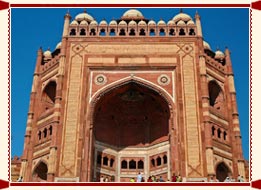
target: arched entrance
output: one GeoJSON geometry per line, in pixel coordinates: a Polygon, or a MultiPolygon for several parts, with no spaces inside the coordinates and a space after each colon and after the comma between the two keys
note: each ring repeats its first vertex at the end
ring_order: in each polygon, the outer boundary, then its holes
{"type": "Polygon", "coordinates": [[[221,182],[223,182],[226,178],[227,176],[228,178],[231,173],[230,169],[229,169],[225,163],[222,162],[218,164],[216,168],[216,178],[221,182]]]}
{"type": "Polygon", "coordinates": [[[43,181],[47,181],[47,175],[48,169],[47,165],[44,162],[40,161],[35,168],[33,172],[33,181],[36,182],[43,181]]]}
{"type": "Polygon", "coordinates": [[[132,177],[136,178],[139,172],[140,172],[146,180],[149,175],[161,176],[166,180],[170,178],[170,155],[169,126],[170,114],[169,105],[165,99],[156,91],[146,86],[133,81],[116,87],[102,95],[95,105],[93,117],[93,145],[94,149],[93,166],[93,180],[99,181],[100,178],[105,179],[107,178],[111,181],[129,181],[132,177]]]}

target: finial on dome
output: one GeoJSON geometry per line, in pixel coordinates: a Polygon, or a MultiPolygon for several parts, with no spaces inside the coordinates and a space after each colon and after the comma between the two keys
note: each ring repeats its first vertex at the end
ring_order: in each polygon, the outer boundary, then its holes
{"type": "Polygon", "coordinates": [[[183,13],[183,8],[180,8],[180,13],[183,13]]]}
{"type": "Polygon", "coordinates": [[[86,13],[87,13],[87,11],[85,7],[83,12],[86,13]]]}

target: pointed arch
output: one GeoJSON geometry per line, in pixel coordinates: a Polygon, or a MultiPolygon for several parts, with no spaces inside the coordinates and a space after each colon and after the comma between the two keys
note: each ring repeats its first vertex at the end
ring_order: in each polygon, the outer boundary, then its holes
{"type": "Polygon", "coordinates": [[[218,110],[222,110],[222,109],[224,105],[224,94],[222,89],[219,85],[215,80],[211,80],[208,84],[209,96],[209,104],[212,108],[213,107],[218,110]]]}
{"type": "Polygon", "coordinates": [[[172,112],[172,109],[175,109],[174,98],[163,88],[158,85],[155,84],[141,78],[137,77],[132,77],[130,76],[107,85],[100,89],[94,94],[92,96],[90,100],[92,107],[91,113],[93,113],[94,106],[98,100],[108,92],[115,88],[115,87],[119,87],[125,85],[129,83],[136,83],[142,86],[144,86],[156,92],[163,97],[168,104],[172,112]]]}
{"type": "Polygon", "coordinates": [[[220,181],[218,182],[223,182],[226,178],[227,177],[231,174],[231,170],[230,169],[225,162],[221,162],[217,164],[216,167],[216,178],[220,181]]]}
{"type": "Polygon", "coordinates": [[[55,103],[56,91],[56,86],[57,86],[56,82],[52,80],[52,81],[49,82],[45,87],[42,93],[42,101],[43,101],[49,104],[53,104],[55,103]]]}
{"type": "Polygon", "coordinates": [[[42,180],[46,181],[47,179],[48,166],[46,162],[44,160],[40,160],[36,165],[33,170],[33,181],[42,181],[42,180]]]}

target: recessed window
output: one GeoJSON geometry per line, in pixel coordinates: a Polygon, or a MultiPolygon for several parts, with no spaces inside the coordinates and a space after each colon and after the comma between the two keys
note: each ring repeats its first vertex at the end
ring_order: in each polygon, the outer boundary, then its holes
{"type": "Polygon", "coordinates": [[[45,128],[43,132],[44,136],[45,139],[47,136],[47,129],[45,128]]]}
{"type": "Polygon", "coordinates": [[[131,36],[135,36],[135,30],[133,29],[131,29],[129,35],[131,36]]]}
{"type": "Polygon", "coordinates": [[[155,36],[155,30],[154,29],[150,29],[149,35],[151,36],[155,36]]]}
{"type": "Polygon", "coordinates": [[[224,132],[224,136],[223,137],[225,141],[227,138],[227,134],[228,133],[224,132]]]}
{"type": "Polygon", "coordinates": [[[136,169],[136,161],[132,160],[129,162],[129,169],[136,169]]]}
{"type": "Polygon", "coordinates": [[[114,161],[114,159],[112,157],[110,160],[110,167],[113,167],[114,161]]]}
{"type": "Polygon", "coordinates": [[[165,154],[163,157],[163,163],[166,164],[167,164],[167,156],[165,154]]]}
{"type": "Polygon", "coordinates": [[[145,35],[145,30],[143,29],[141,29],[139,35],[141,36],[145,36],[146,34],[145,35]]]}
{"type": "Polygon", "coordinates": [[[156,162],[157,160],[157,166],[160,166],[161,164],[161,157],[157,157],[156,162]]]}
{"type": "Polygon", "coordinates": [[[41,140],[41,131],[39,131],[38,134],[38,139],[41,140]]]}
{"type": "Polygon", "coordinates": [[[162,28],[161,27],[159,34],[161,36],[165,36],[165,30],[162,28]]]}
{"type": "Polygon", "coordinates": [[[49,130],[49,134],[51,137],[52,133],[52,126],[50,126],[49,130]]]}
{"type": "Polygon", "coordinates": [[[181,36],[185,35],[185,33],[184,29],[180,29],[179,34],[181,36]]]}
{"type": "Polygon", "coordinates": [[[121,36],[125,36],[126,34],[124,29],[121,29],[119,35],[121,36]]]}
{"type": "Polygon", "coordinates": [[[220,86],[214,81],[210,81],[208,85],[209,93],[209,102],[210,106],[216,108],[218,110],[220,110],[223,106],[224,102],[224,98],[223,93],[220,86]]]}
{"type": "Polygon", "coordinates": [[[154,168],[155,166],[155,159],[151,159],[151,164],[154,168]]]}
{"type": "Polygon", "coordinates": [[[217,135],[218,133],[218,138],[221,138],[221,130],[219,128],[217,132],[218,132],[217,135]]]}
{"type": "Polygon", "coordinates": [[[190,29],[189,31],[189,35],[190,35],[194,36],[195,34],[195,33],[194,29],[190,29]]]}
{"type": "Polygon", "coordinates": [[[176,35],[175,34],[175,33],[174,29],[170,29],[169,31],[169,35],[172,36],[176,35]]]}
{"type": "Polygon", "coordinates": [[[109,35],[111,36],[115,36],[116,35],[115,30],[116,29],[111,29],[109,35]]]}
{"type": "Polygon", "coordinates": [[[70,36],[75,36],[76,34],[76,30],[75,29],[71,29],[70,34],[70,36]]]}
{"type": "Polygon", "coordinates": [[[121,168],[123,169],[127,169],[127,161],[125,160],[124,159],[121,163],[121,168]]]}
{"type": "Polygon", "coordinates": [[[143,169],[144,168],[144,164],[142,160],[139,160],[138,163],[138,169],[143,169]]]}
{"type": "Polygon", "coordinates": [[[83,36],[87,35],[86,34],[85,29],[81,29],[80,31],[80,35],[83,36]]]}
{"type": "Polygon", "coordinates": [[[44,89],[42,96],[42,101],[48,104],[48,105],[52,104],[53,106],[55,102],[56,90],[56,82],[52,81],[48,83],[44,89]]]}
{"type": "Polygon", "coordinates": [[[106,36],[106,34],[105,29],[101,29],[99,35],[102,36],[106,36]]]}
{"type": "Polygon", "coordinates": [[[104,157],[103,160],[103,165],[108,166],[108,159],[109,161],[108,157],[104,157]]]}
{"type": "Polygon", "coordinates": [[[96,34],[96,30],[95,29],[91,29],[90,34],[90,36],[95,36],[96,34]]]}

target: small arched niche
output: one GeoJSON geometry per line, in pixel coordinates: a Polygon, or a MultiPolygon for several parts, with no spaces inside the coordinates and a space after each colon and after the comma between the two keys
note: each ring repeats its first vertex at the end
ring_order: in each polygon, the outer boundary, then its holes
{"type": "Polygon", "coordinates": [[[44,89],[42,93],[42,97],[41,99],[45,110],[47,110],[53,107],[54,107],[56,94],[56,82],[54,81],[52,81],[48,83],[44,89]]]}
{"type": "Polygon", "coordinates": [[[210,81],[208,85],[209,95],[209,105],[214,108],[218,110],[223,110],[224,104],[224,96],[223,92],[221,88],[217,83],[217,82],[213,80],[211,81],[210,81]]]}

